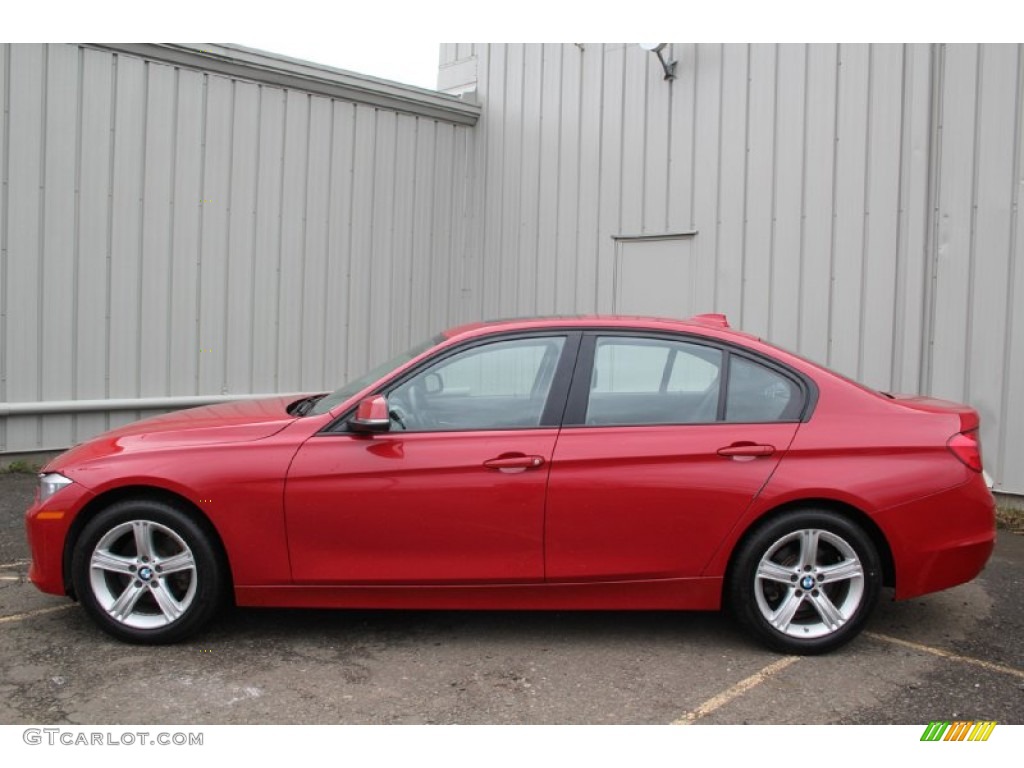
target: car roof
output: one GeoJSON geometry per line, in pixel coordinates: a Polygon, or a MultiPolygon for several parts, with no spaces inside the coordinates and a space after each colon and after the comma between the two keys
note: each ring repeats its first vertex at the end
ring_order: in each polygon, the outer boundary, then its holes
{"type": "Polygon", "coordinates": [[[712,335],[723,337],[731,336],[760,341],[759,337],[731,328],[725,314],[701,314],[685,319],[649,316],[611,315],[554,315],[496,319],[465,324],[448,329],[443,335],[449,339],[498,333],[505,331],[534,330],[548,328],[613,328],[700,332],[713,331],[712,335]]]}

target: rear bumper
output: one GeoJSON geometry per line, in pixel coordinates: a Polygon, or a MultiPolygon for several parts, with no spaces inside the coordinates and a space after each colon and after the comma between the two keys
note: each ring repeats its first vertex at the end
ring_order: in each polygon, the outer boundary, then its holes
{"type": "Polygon", "coordinates": [[[991,556],[995,542],[995,502],[982,476],[973,474],[967,483],[932,496],[882,511],[874,517],[889,539],[895,567],[895,599],[905,599],[949,588],[970,581],[981,572],[991,556]]]}

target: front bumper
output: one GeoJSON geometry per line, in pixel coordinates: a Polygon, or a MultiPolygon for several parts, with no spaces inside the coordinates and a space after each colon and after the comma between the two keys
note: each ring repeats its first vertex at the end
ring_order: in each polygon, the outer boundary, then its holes
{"type": "Polygon", "coordinates": [[[59,595],[68,594],[65,585],[64,560],[65,543],[74,520],[79,512],[94,495],[78,483],[72,483],[57,492],[44,502],[40,503],[37,498],[25,515],[26,532],[31,555],[31,562],[28,574],[29,580],[43,592],[59,595]]]}

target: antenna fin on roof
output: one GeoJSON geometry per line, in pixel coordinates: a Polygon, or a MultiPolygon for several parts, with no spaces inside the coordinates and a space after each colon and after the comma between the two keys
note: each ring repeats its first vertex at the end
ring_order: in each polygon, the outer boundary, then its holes
{"type": "Polygon", "coordinates": [[[730,328],[726,315],[721,313],[706,313],[695,315],[689,320],[700,322],[708,325],[712,325],[723,328],[730,328]]]}

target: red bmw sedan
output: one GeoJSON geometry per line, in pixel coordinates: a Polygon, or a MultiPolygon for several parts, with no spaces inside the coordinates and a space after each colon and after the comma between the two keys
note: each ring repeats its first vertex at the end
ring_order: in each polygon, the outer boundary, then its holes
{"type": "Polygon", "coordinates": [[[77,598],[101,629],[127,642],[172,643],[199,632],[227,599],[241,606],[452,609],[729,609],[754,636],[777,651],[808,654],[829,651],[852,639],[863,627],[885,586],[902,600],[974,579],[992,553],[995,535],[994,501],[983,477],[976,410],[956,403],[876,392],[728,326],[722,315],[702,315],[687,321],[624,317],[518,319],[457,327],[413,348],[332,393],[201,407],[134,423],[78,445],[46,465],[26,521],[33,558],[29,577],[42,591],[77,598]]]}

